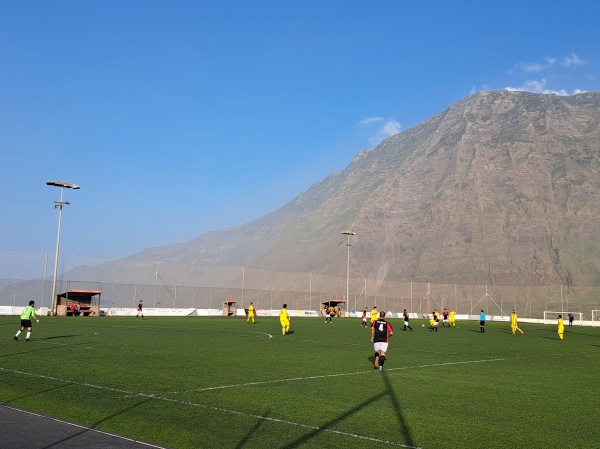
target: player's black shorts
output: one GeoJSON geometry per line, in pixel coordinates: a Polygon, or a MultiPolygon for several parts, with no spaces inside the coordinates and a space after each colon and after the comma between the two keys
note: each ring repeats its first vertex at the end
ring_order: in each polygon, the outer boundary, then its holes
{"type": "Polygon", "coordinates": [[[484,326],[485,325],[485,321],[480,321],[480,326],[484,326]]]}
{"type": "Polygon", "coordinates": [[[31,320],[21,320],[21,327],[25,328],[29,328],[33,326],[32,325],[31,320]]]}

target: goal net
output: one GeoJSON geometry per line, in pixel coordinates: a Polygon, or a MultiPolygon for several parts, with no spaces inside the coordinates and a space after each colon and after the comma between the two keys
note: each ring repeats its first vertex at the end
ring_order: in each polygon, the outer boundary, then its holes
{"type": "MultiPolygon", "coordinates": [[[[544,324],[555,324],[561,314],[564,321],[565,326],[568,326],[569,322],[569,315],[573,316],[573,324],[582,325],[582,318],[583,316],[581,312],[572,312],[566,311],[562,312],[550,311],[544,311],[544,324]]],[[[600,311],[597,312],[600,313],[600,311]]]]}
{"type": "Polygon", "coordinates": [[[600,326],[600,310],[592,310],[592,326],[600,326]]]}

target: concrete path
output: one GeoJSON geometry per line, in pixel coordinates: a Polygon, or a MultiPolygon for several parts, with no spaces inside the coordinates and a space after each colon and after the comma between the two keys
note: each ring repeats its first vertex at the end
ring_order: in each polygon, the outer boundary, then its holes
{"type": "Polygon", "coordinates": [[[109,433],[83,425],[31,412],[0,404],[0,448],[29,449],[47,449],[51,448],[62,449],[105,449],[109,448],[130,449],[169,449],[162,446],[136,440],[127,437],[109,433]]]}

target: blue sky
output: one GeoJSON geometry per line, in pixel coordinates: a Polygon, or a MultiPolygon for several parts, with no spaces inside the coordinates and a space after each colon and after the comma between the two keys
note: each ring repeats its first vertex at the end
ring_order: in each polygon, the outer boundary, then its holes
{"type": "MultiPolygon", "coordinates": [[[[66,190],[61,237],[61,253],[101,259],[123,258],[147,248],[190,240],[205,232],[241,224],[271,212],[334,171],[344,169],[358,152],[439,112],[454,102],[480,90],[507,88],[568,95],[578,92],[599,90],[600,30],[600,4],[593,2],[506,1],[492,6],[463,1],[404,2],[399,0],[355,1],[148,1],[34,1],[0,3],[0,149],[3,184],[0,194],[3,210],[0,255],[5,262],[15,253],[55,251],[58,216],[52,203],[59,200],[60,190],[46,186],[46,180],[64,180],[82,186],[78,191],[66,190]]],[[[15,277],[14,263],[0,264],[0,279],[15,277]]]]}

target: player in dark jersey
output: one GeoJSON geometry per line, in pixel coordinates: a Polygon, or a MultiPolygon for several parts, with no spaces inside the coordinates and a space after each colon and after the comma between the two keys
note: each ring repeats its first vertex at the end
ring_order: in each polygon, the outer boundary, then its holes
{"type": "Polygon", "coordinates": [[[138,319],[141,314],[142,319],[146,319],[144,318],[143,309],[143,301],[141,300],[140,299],[137,309],[136,321],[138,319]]]}
{"type": "Polygon", "coordinates": [[[442,325],[444,328],[447,323],[448,327],[452,327],[451,326],[449,322],[449,312],[445,307],[442,313],[443,320],[442,325]]]}
{"type": "Polygon", "coordinates": [[[393,334],[393,329],[390,323],[385,318],[385,312],[381,311],[378,319],[374,321],[371,327],[371,340],[374,344],[374,348],[375,352],[374,357],[374,366],[376,369],[383,370],[383,366],[385,362],[389,339],[393,334]]]}
{"type": "Polygon", "coordinates": [[[403,320],[404,330],[405,332],[407,328],[413,331],[413,330],[409,323],[409,315],[405,308],[403,312],[403,320]]]}
{"type": "Polygon", "coordinates": [[[362,313],[362,322],[361,326],[365,328],[367,327],[367,315],[368,309],[369,308],[365,307],[362,313]]]}

